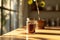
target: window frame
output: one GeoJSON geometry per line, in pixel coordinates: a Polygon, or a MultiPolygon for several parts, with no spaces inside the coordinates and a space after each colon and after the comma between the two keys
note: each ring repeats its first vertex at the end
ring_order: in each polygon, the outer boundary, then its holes
{"type": "MultiPolygon", "coordinates": [[[[11,9],[11,1],[13,0],[10,0],[10,10],[9,8],[5,8],[3,5],[3,0],[1,0],[1,7],[0,5],[1,13],[1,18],[3,18],[3,13],[4,15],[3,10],[6,10],[10,12],[10,24],[9,28],[10,26],[10,32],[11,30],[11,12],[17,12],[19,15],[19,12],[20,11],[11,9]]],[[[1,36],[3,33],[3,19],[1,19],[1,36]]],[[[18,3],[18,2],[17,1],[17,3],[18,3]]],[[[17,5],[17,7],[18,7],[18,6],[17,5]]]]}

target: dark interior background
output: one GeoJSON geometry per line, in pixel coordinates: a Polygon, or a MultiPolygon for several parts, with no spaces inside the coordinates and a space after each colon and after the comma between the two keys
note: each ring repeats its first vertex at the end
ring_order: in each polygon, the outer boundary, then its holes
{"type": "MultiPolygon", "coordinates": [[[[45,8],[46,7],[47,8],[49,6],[53,7],[55,11],[42,11],[44,10],[40,11],[40,17],[43,18],[47,18],[45,19],[52,18],[60,18],[60,11],[58,11],[55,10],[56,8],[57,3],[58,5],[59,10],[60,10],[60,0],[45,0],[46,4],[45,8]]],[[[24,2],[24,3],[23,7],[24,5],[23,10],[23,16],[24,26],[26,22],[26,18],[29,17],[36,18],[34,19],[38,20],[38,16],[37,11],[31,11],[29,6],[28,6],[27,2],[24,2]]],[[[28,0],[24,0],[26,1],[28,0]]]]}

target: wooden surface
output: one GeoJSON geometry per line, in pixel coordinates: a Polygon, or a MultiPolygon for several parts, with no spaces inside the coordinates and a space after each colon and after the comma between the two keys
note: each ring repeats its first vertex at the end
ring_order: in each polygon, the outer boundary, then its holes
{"type": "Polygon", "coordinates": [[[26,30],[23,28],[19,28],[17,29],[12,31],[5,34],[1,36],[0,40],[60,40],[60,30],[52,30],[40,29],[36,29],[36,32],[33,34],[26,34],[26,30]]]}
{"type": "Polygon", "coordinates": [[[53,29],[60,30],[60,26],[52,26],[48,27],[48,26],[44,28],[46,29],[53,29]]]}

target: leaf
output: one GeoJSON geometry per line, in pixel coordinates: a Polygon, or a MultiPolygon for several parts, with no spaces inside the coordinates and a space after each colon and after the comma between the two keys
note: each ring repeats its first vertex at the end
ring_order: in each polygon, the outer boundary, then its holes
{"type": "Polygon", "coordinates": [[[3,4],[7,4],[7,0],[3,0],[3,4]]]}
{"type": "Polygon", "coordinates": [[[33,2],[33,0],[28,0],[28,4],[31,5],[33,2]]]}

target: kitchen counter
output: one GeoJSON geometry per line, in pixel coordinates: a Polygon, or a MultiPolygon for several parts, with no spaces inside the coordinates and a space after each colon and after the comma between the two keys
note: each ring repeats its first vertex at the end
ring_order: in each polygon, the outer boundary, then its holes
{"type": "Polygon", "coordinates": [[[0,40],[60,40],[60,30],[54,30],[42,29],[36,29],[35,33],[33,34],[28,34],[26,33],[26,29],[22,28],[18,28],[18,29],[12,31],[2,35],[0,38],[0,40]]]}

